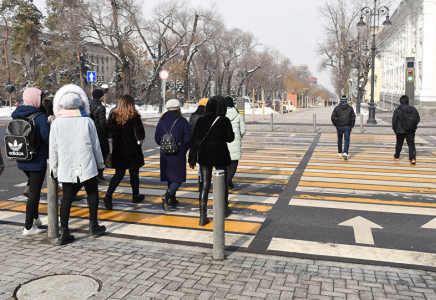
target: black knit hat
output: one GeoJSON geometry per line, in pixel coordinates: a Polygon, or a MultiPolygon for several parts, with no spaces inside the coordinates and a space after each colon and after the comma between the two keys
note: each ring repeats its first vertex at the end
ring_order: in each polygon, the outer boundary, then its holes
{"type": "Polygon", "coordinates": [[[225,97],[225,99],[227,107],[234,107],[234,105],[233,98],[229,96],[225,97]]]}
{"type": "Polygon", "coordinates": [[[104,96],[104,92],[103,91],[99,89],[95,89],[92,93],[92,98],[95,99],[99,99],[103,97],[104,96]]]}
{"type": "Polygon", "coordinates": [[[341,97],[341,101],[347,101],[348,100],[346,95],[342,95],[341,97]]]}

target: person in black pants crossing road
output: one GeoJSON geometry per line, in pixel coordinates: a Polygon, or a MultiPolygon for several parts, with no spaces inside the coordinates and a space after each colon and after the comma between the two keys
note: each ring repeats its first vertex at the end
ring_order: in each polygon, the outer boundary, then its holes
{"type": "Polygon", "coordinates": [[[348,160],[348,155],[350,140],[351,131],[355,124],[355,117],[354,109],[347,103],[347,98],[344,94],[341,98],[341,101],[338,106],[336,106],[332,114],[331,118],[332,124],[336,127],[337,131],[338,139],[338,156],[344,158],[344,160],[348,160]],[[344,149],[342,152],[342,142],[343,138],[345,139],[344,149]]]}
{"type": "Polygon", "coordinates": [[[400,155],[405,138],[409,148],[409,159],[412,164],[416,164],[415,132],[420,121],[420,117],[418,111],[413,107],[408,105],[409,101],[409,97],[405,95],[400,98],[400,105],[394,112],[392,120],[392,127],[396,135],[396,148],[394,157],[395,161],[399,161],[400,155]]]}

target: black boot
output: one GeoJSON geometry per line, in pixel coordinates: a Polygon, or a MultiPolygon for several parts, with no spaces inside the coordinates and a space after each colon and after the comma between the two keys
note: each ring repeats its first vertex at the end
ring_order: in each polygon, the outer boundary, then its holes
{"type": "Polygon", "coordinates": [[[98,222],[96,221],[90,221],[89,234],[90,235],[98,235],[102,234],[106,231],[106,227],[102,225],[98,225],[98,222]]]}
{"type": "Polygon", "coordinates": [[[68,227],[64,228],[61,228],[61,234],[56,243],[58,245],[64,245],[72,242],[76,239],[75,238],[74,236],[70,234],[70,231],[68,227]]]}
{"type": "Polygon", "coordinates": [[[162,202],[162,207],[164,211],[168,211],[168,205],[170,197],[171,196],[169,191],[166,192],[166,193],[161,196],[163,203],[162,202]]]}
{"type": "Polygon", "coordinates": [[[225,218],[227,218],[232,212],[232,210],[228,207],[226,207],[225,210],[225,218]]]}
{"type": "Polygon", "coordinates": [[[132,203],[139,203],[143,201],[145,199],[145,195],[139,194],[137,195],[133,195],[132,199],[132,203]]]}
{"type": "Polygon", "coordinates": [[[171,207],[172,208],[174,208],[175,209],[179,203],[179,201],[177,200],[175,195],[170,195],[170,199],[169,204],[171,207]]]}
{"type": "Polygon", "coordinates": [[[106,208],[110,210],[112,210],[113,206],[112,201],[112,195],[106,194],[106,196],[104,198],[104,203],[106,208]]]}
{"type": "Polygon", "coordinates": [[[207,209],[205,210],[201,209],[200,212],[200,217],[199,226],[204,226],[210,222],[210,221],[207,216],[207,209]]]}

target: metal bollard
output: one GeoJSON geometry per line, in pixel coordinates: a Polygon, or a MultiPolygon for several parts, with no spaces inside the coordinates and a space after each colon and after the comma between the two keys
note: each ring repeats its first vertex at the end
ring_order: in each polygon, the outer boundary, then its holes
{"type": "Polygon", "coordinates": [[[363,132],[363,114],[361,114],[360,117],[360,130],[362,134],[363,132]]]}
{"type": "Polygon", "coordinates": [[[315,133],[316,131],[316,114],[313,114],[313,129],[315,133]]]}
{"type": "Polygon", "coordinates": [[[270,116],[270,121],[271,131],[273,131],[273,117],[274,111],[270,116]]]}
{"type": "Polygon", "coordinates": [[[223,260],[225,257],[225,170],[217,170],[213,172],[213,258],[217,260],[223,260]]]}
{"type": "Polygon", "coordinates": [[[52,179],[51,177],[49,164],[47,161],[47,203],[48,225],[48,238],[57,238],[59,235],[58,206],[58,185],[57,181],[52,179]]]}

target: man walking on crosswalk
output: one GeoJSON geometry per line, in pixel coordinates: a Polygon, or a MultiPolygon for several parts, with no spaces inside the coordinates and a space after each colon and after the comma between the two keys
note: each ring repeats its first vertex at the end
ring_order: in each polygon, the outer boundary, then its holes
{"type": "Polygon", "coordinates": [[[347,103],[347,98],[344,94],[341,98],[341,102],[334,109],[331,118],[333,125],[337,128],[338,142],[338,156],[344,158],[344,160],[348,160],[348,154],[350,141],[350,137],[351,131],[355,124],[356,117],[353,108],[347,103]],[[345,140],[344,150],[342,152],[342,143],[343,137],[345,140]]]}

